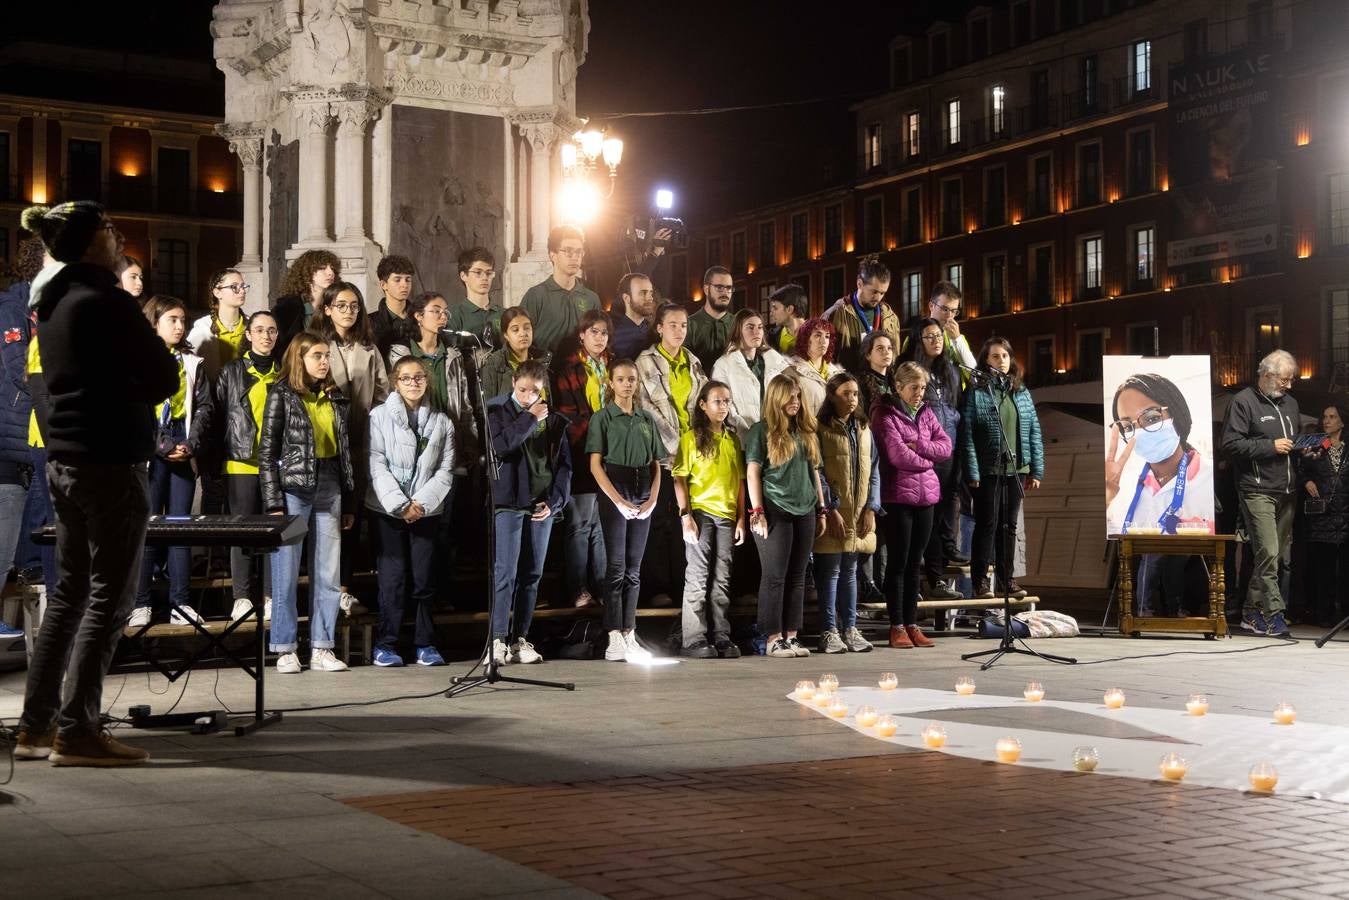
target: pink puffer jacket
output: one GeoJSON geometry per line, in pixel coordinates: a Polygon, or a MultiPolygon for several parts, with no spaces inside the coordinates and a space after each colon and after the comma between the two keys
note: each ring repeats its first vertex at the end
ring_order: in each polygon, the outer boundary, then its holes
{"type": "Polygon", "coordinates": [[[948,459],[952,452],[952,442],[929,407],[921,405],[916,417],[911,417],[897,399],[883,397],[877,399],[872,408],[871,419],[875,443],[879,451],[882,502],[920,507],[934,505],[940,500],[940,484],[932,464],[948,459]]]}

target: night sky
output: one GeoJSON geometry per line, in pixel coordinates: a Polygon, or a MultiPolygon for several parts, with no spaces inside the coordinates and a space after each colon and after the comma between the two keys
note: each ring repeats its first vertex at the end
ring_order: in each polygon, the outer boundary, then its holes
{"type": "MultiPolygon", "coordinates": [[[[888,41],[902,31],[920,34],[936,15],[954,16],[973,4],[964,0],[808,3],[801,0],[701,0],[659,3],[642,0],[590,0],[589,55],[579,73],[578,111],[626,140],[625,158],[610,215],[647,211],[654,188],[667,185],[676,192],[677,211],[691,226],[772,200],[846,181],[852,170],[855,143],[850,102],[885,89],[888,81],[888,41]],[[711,115],[614,118],[617,113],[670,111],[816,100],[821,102],[711,115]]],[[[79,0],[62,4],[59,27],[54,27],[51,5],[16,4],[7,9],[3,41],[37,40],[209,61],[211,0],[143,0],[119,5],[79,0]]],[[[205,97],[201,111],[218,114],[224,109],[222,97],[205,97]]],[[[155,98],[128,96],[125,104],[153,106],[155,98]]]]}

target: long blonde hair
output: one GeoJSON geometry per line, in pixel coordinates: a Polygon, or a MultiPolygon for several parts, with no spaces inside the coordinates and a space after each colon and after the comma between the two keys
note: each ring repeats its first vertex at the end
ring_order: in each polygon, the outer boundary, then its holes
{"type": "Polygon", "coordinates": [[[817,422],[814,412],[807,409],[803,399],[795,416],[788,416],[783,409],[790,399],[792,391],[801,392],[800,383],[794,375],[782,373],[770,380],[765,390],[763,409],[769,464],[774,467],[783,465],[795,456],[798,440],[813,468],[819,466],[821,460],[817,437],[817,422]]]}

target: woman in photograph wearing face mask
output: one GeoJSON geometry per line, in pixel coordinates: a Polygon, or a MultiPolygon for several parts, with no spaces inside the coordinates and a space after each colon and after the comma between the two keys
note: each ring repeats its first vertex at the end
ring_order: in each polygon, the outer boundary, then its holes
{"type": "MultiPolygon", "coordinates": [[[[1171,380],[1157,374],[1137,374],[1129,376],[1116,390],[1112,404],[1113,422],[1106,468],[1108,527],[1111,533],[1148,533],[1177,534],[1178,527],[1214,529],[1211,500],[1214,491],[1211,467],[1188,442],[1193,419],[1183,393],[1171,380]],[[1121,476],[1131,455],[1136,453],[1144,463],[1130,489],[1121,489],[1121,476]],[[1126,442],[1122,452],[1118,446],[1121,439],[1126,442]]],[[[1183,604],[1185,558],[1151,554],[1141,556],[1136,581],[1139,616],[1147,616],[1159,611],[1172,615],[1185,615],[1183,604]]]]}

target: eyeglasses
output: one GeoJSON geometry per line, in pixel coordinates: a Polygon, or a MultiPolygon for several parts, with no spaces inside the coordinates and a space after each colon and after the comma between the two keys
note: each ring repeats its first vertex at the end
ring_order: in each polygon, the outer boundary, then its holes
{"type": "Polygon", "coordinates": [[[235,294],[246,293],[251,290],[251,285],[247,283],[242,283],[238,284],[223,284],[219,286],[219,290],[229,290],[235,294]]]}
{"type": "Polygon", "coordinates": [[[1117,420],[1114,424],[1120,434],[1126,441],[1130,439],[1138,428],[1150,432],[1156,432],[1168,417],[1168,407],[1151,407],[1141,412],[1135,420],[1117,420]]]}
{"type": "Polygon", "coordinates": [[[938,305],[938,309],[953,316],[959,316],[962,310],[962,306],[957,304],[953,306],[942,305],[938,305]]]}
{"type": "Polygon", "coordinates": [[[249,329],[249,333],[258,336],[266,336],[275,337],[280,333],[277,327],[254,327],[249,329]]]}
{"type": "Polygon", "coordinates": [[[568,248],[564,247],[559,249],[557,252],[561,255],[571,259],[578,259],[583,257],[585,253],[584,248],[568,248]]]}
{"type": "Polygon", "coordinates": [[[345,302],[343,303],[333,303],[330,308],[334,311],[352,313],[359,312],[361,306],[357,303],[353,303],[345,302]]]}
{"type": "Polygon", "coordinates": [[[1293,375],[1284,377],[1273,375],[1271,372],[1271,376],[1277,385],[1285,387],[1291,387],[1295,380],[1293,375]]]}
{"type": "Polygon", "coordinates": [[[447,308],[441,307],[425,307],[422,314],[438,318],[448,318],[448,312],[447,308]]]}
{"type": "Polygon", "coordinates": [[[477,278],[494,278],[495,274],[495,271],[490,269],[472,268],[466,273],[477,278]]]}
{"type": "Polygon", "coordinates": [[[402,385],[413,386],[426,384],[427,380],[426,376],[419,375],[413,376],[399,376],[396,382],[402,385]]]}
{"type": "Polygon", "coordinates": [[[593,326],[588,328],[585,333],[596,337],[604,336],[607,337],[609,333],[607,329],[601,326],[593,326]]]}
{"type": "Polygon", "coordinates": [[[720,292],[731,292],[734,288],[733,284],[709,284],[707,288],[720,292]]]}
{"type": "Polygon", "coordinates": [[[930,335],[926,334],[922,335],[922,340],[926,342],[939,343],[943,341],[943,334],[938,333],[934,335],[930,335]]]}

